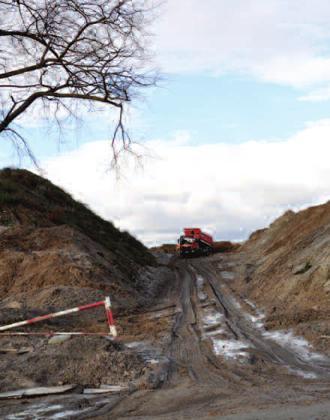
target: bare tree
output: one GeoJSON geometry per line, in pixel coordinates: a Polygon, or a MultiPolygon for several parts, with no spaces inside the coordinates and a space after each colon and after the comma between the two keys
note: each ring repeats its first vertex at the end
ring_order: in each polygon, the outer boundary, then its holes
{"type": "Polygon", "coordinates": [[[20,133],[16,124],[25,112],[37,104],[43,109],[51,106],[55,117],[64,110],[71,114],[73,103],[93,105],[97,103],[110,106],[119,111],[111,140],[115,158],[118,151],[117,142],[121,149],[129,149],[131,141],[126,129],[123,118],[124,108],[134,97],[139,89],[153,85],[155,81],[154,75],[145,70],[146,57],[145,36],[146,19],[149,15],[145,5],[149,2],[141,0],[0,0],[0,134],[9,136],[17,144],[21,143],[32,157],[28,143],[20,133]]]}

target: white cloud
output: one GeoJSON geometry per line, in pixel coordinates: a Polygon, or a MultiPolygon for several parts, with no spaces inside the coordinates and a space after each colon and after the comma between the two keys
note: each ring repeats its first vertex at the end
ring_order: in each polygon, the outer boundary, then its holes
{"type": "Polygon", "coordinates": [[[49,178],[66,189],[104,217],[113,220],[117,226],[132,232],[147,244],[175,241],[182,227],[189,225],[197,225],[214,232],[219,239],[238,239],[246,236],[255,229],[266,225],[289,207],[295,209],[330,198],[330,167],[329,163],[330,149],[330,119],[308,125],[293,137],[284,140],[228,144],[224,143],[193,145],[175,139],[171,141],[159,140],[147,142],[147,148],[154,151],[155,158],[146,158],[143,170],[136,167],[130,158],[122,167],[123,178],[117,181],[115,175],[107,171],[111,154],[108,142],[100,141],[85,144],[75,151],[48,160],[43,165],[49,178]]]}
{"type": "Polygon", "coordinates": [[[299,99],[300,101],[315,102],[322,102],[329,101],[330,99],[330,86],[325,87],[313,90],[307,94],[300,97],[299,99]]]}
{"type": "Polygon", "coordinates": [[[330,3],[326,0],[317,0],[312,2],[305,0],[231,0],[209,0],[205,1],[195,0],[168,0],[163,7],[162,17],[156,21],[154,32],[156,36],[156,49],[164,69],[170,72],[202,72],[221,73],[231,71],[243,72],[262,80],[301,87],[330,80],[330,56],[328,47],[330,32],[328,23],[330,18],[330,3]]]}

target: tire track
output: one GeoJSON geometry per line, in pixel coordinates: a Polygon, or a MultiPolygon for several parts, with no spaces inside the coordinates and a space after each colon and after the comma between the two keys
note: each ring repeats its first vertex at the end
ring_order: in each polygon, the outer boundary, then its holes
{"type": "Polygon", "coordinates": [[[286,348],[275,342],[264,337],[260,331],[253,325],[233,302],[231,295],[221,287],[218,279],[219,275],[205,262],[199,262],[198,265],[193,262],[194,269],[203,276],[208,283],[219,305],[222,309],[226,319],[226,324],[237,339],[250,342],[252,353],[257,357],[261,357],[269,362],[279,366],[283,366],[293,370],[301,371],[307,374],[315,374],[321,377],[330,378],[330,368],[329,361],[307,361],[302,359],[298,354],[291,350],[286,348]]]}

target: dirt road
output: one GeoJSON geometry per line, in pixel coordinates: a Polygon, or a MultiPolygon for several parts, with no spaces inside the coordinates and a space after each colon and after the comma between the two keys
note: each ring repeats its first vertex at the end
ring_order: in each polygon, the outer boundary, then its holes
{"type": "MultiPolygon", "coordinates": [[[[70,395],[60,398],[25,401],[25,405],[15,402],[0,405],[4,418],[12,419],[25,418],[91,418],[160,418],[167,419],[219,417],[227,419],[330,419],[330,362],[328,358],[315,352],[305,341],[287,332],[268,332],[263,325],[263,313],[250,302],[234,294],[229,284],[235,276],[240,263],[236,253],[214,257],[179,261],[176,265],[176,282],[170,289],[163,302],[164,306],[175,305],[175,311],[162,313],[171,321],[164,324],[161,349],[159,345],[159,338],[148,337],[149,350],[153,346],[157,347],[153,370],[149,377],[154,389],[131,388],[131,392],[111,397],[94,397],[84,398],[80,395],[70,395]]],[[[163,316],[160,310],[158,319],[163,316]]],[[[135,343],[137,349],[140,343],[135,343]]]]}

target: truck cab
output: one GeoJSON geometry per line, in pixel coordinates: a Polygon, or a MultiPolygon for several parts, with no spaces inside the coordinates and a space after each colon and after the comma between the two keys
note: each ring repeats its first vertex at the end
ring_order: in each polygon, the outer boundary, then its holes
{"type": "Polygon", "coordinates": [[[177,247],[177,251],[180,256],[192,256],[207,255],[213,251],[213,239],[211,235],[205,233],[199,228],[184,228],[184,234],[179,237],[177,247]]]}

